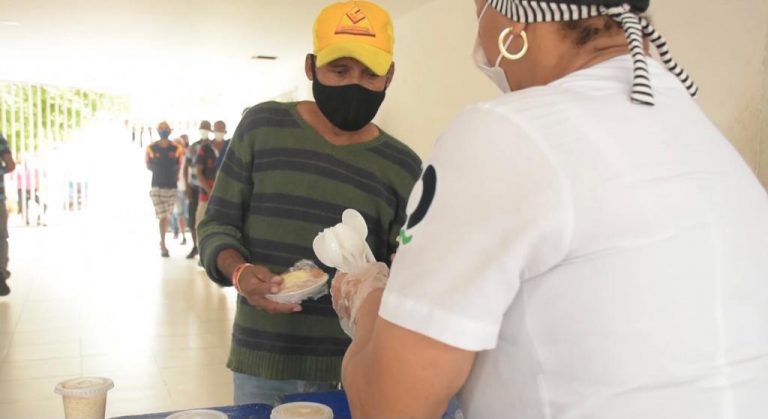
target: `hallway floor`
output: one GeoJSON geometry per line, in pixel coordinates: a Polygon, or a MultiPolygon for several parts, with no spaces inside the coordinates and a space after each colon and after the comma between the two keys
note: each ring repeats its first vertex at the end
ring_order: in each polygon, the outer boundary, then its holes
{"type": "Polygon", "coordinates": [[[149,182],[141,160],[141,150],[124,143],[115,152],[125,157],[119,161],[93,161],[93,170],[101,175],[93,177],[91,208],[85,213],[63,217],[49,227],[11,228],[11,296],[0,299],[0,418],[60,418],[64,416],[61,398],[53,393],[55,384],[64,379],[84,375],[112,377],[116,385],[108,397],[107,417],[124,415],[232,404],[232,375],[225,367],[235,306],[235,295],[232,289],[221,289],[207,279],[195,260],[184,259],[191,245],[181,246],[169,233],[168,240],[171,258],[160,258],[156,223],[148,194],[149,182]]]}

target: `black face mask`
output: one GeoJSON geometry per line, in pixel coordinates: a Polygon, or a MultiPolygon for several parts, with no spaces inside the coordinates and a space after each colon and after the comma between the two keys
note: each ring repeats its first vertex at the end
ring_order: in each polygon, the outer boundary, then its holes
{"type": "Polygon", "coordinates": [[[379,92],[370,90],[357,84],[338,86],[327,86],[319,83],[313,59],[313,94],[316,102],[321,112],[333,125],[342,130],[350,132],[359,131],[371,122],[377,113],[386,95],[385,91],[379,92]]]}

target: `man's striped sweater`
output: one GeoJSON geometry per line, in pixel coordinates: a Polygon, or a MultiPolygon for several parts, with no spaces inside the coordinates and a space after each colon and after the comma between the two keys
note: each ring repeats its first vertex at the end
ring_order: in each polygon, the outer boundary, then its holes
{"type": "MultiPolygon", "coordinates": [[[[216,266],[217,255],[224,249],[236,249],[251,263],[264,265],[276,273],[284,272],[301,259],[314,260],[329,273],[334,273],[316,260],[311,242],[320,231],[339,222],[344,209],[353,208],[362,213],[369,227],[368,242],[378,261],[388,261],[397,248],[397,237],[406,217],[405,210],[409,194],[421,171],[421,161],[411,149],[382,131],[378,137],[366,143],[344,146],[330,144],[298,114],[295,103],[268,102],[251,108],[244,116],[236,131],[219,173],[206,215],[199,227],[201,257],[209,277],[222,286],[231,286],[231,280],[220,273],[216,266]]],[[[328,295],[315,301],[306,301],[300,314],[272,315],[251,307],[244,298],[239,297],[228,367],[236,372],[269,379],[290,379],[331,382],[340,381],[341,361],[350,341],[341,329],[328,295]]]]}

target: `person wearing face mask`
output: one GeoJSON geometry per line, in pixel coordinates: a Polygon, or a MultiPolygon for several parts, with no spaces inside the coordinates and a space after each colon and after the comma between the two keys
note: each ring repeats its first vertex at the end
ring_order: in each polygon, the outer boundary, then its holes
{"type": "Polygon", "coordinates": [[[182,160],[184,156],[183,149],[169,139],[172,130],[169,124],[164,121],[158,125],[157,130],[160,139],[154,142],[147,147],[145,155],[146,166],[152,173],[151,189],[150,194],[157,218],[159,222],[160,248],[162,257],[170,257],[166,246],[165,237],[168,230],[170,218],[175,208],[177,195],[177,184],[182,160]]]}
{"type": "Polygon", "coordinates": [[[546,418],[597,419],[637,418],[758,419],[768,416],[768,197],[749,167],[693,101],[698,87],[671,55],[665,41],[645,16],[650,0],[473,0],[479,20],[475,60],[504,93],[495,100],[467,107],[443,133],[410,201],[404,239],[391,272],[379,265],[375,275],[338,274],[332,289],[335,308],[355,336],[344,360],[343,383],[355,417],[439,417],[451,397],[459,391],[462,409],[467,418],[542,419],[546,418]],[[646,45],[657,48],[661,63],[650,57],[646,45]]]}
{"type": "Polygon", "coordinates": [[[199,201],[201,186],[198,178],[195,161],[197,157],[198,150],[203,146],[209,143],[212,129],[210,121],[204,120],[200,123],[199,130],[200,140],[190,145],[187,149],[185,155],[184,176],[187,180],[188,210],[189,218],[187,221],[191,234],[192,238],[193,247],[185,258],[192,259],[198,254],[197,228],[196,230],[197,222],[196,218],[199,201]]]}
{"type": "Polygon", "coordinates": [[[218,121],[214,123],[214,140],[200,147],[197,154],[195,162],[195,166],[197,177],[200,187],[199,200],[196,217],[196,222],[199,224],[205,214],[212,190],[215,182],[216,176],[227,150],[229,143],[225,138],[227,132],[226,125],[223,121],[218,121]]]}
{"type": "Polygon", "coordinates": [[[314,24],[314,53],[306,56],[305,73],[313,85],[314,102],[285,103],[267,102],[249,108],[237,128],[216,179],[205,217],[199,225],[201,258],[210,279],[223,286],[235,286],[239,295],[228,367],[234,372],[235,403],[273,403],[284,394],[336,388],[339,381],[342,357],[350,341],[338,324],[329,296],[296,304],[277,304],[264,296],[280,291],[283,279],[279,276],[303,258],[317,262],[312,246],[313,238],[326,227],[340,221],[343,209],[355,208],[364,216],[370,232],[368,241],[377,259],[388,263],[397,246],[397,238],[405,217],[405,202],[422,169],[419,157],[408,147],[371,122],[384,99],[394,73],[393,57],[394,36],[390,17],[384,9],[369,1],[350,1],[331,4],[321,11],[314,24]]]}
{"type": "MultiPolygon", "coordinates": [[[[182,239],[180,245],[187,245],[186,232],[186,226],[188,215],[189,200],[187,194],[187,180],[186,176],[180,176],[177,185],[177,200],[175,209],[171,221],[171,227],[174,233],[174,239],[178,238],[180,232],[182,239]]],[[[188,135],[184,134],[173,141],[182,149],[186,157],[186,152],[189,142],[188,135]]],[[[184,169],[184,165],[182,165],[182,172],[184,169]]]]}

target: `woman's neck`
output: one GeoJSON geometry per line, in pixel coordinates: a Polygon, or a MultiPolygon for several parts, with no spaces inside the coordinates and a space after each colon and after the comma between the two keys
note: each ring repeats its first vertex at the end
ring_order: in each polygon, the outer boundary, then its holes
{"type": "Polygon", "coordinates": [[[564,38],[561,30],[556,23],[531,25],[529,36],[531,40],[536,40],[536,44],[532,43],[527,56],[518,62],[512,62],[508,63],[510,73],[521,75],[517,77],[513,77],[511,81],[516,82],[517,86],[512,86],[516,90],[545,85],[562,78],[572,73],[586,69],[609,60],[629,53],[629,49],[627,39],[622,31],[618,31],[614,34],[596,39],[582,46],[564,38]]]}

